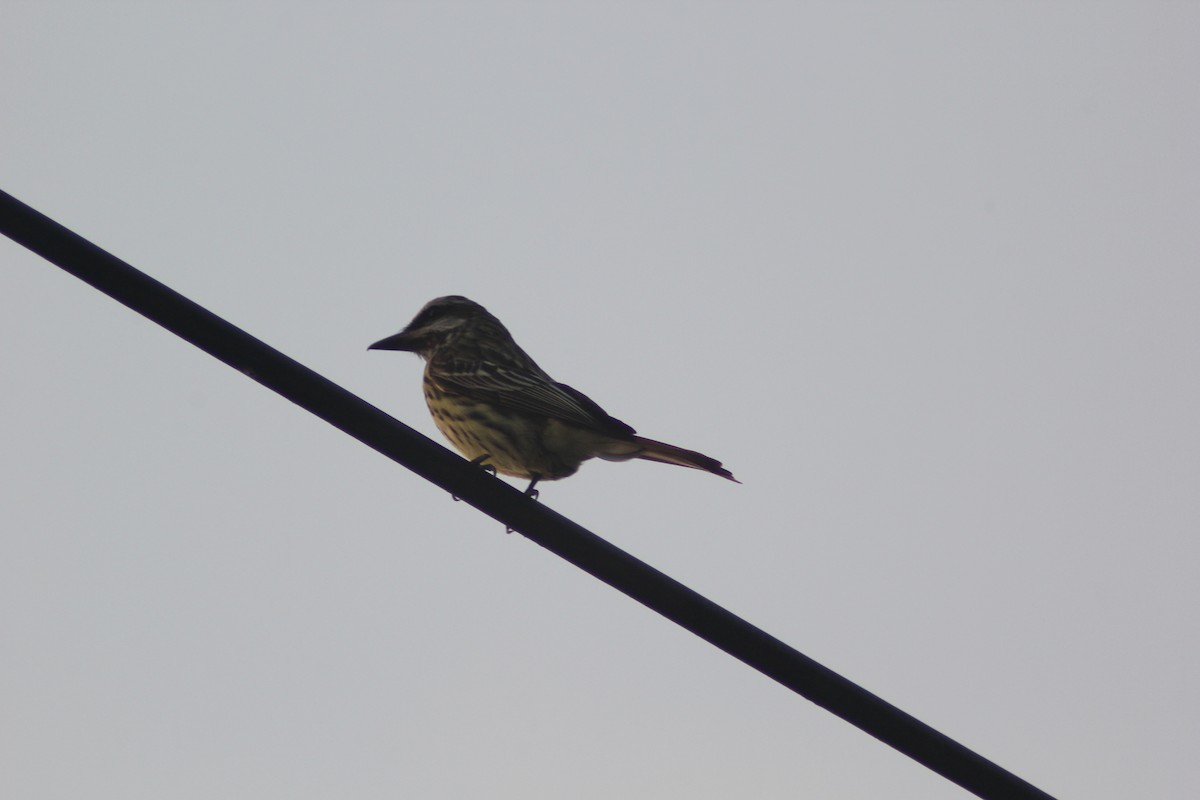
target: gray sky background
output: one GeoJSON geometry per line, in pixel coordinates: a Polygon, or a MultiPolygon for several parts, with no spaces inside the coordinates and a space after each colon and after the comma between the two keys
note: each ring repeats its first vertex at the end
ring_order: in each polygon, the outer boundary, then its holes
{"type": "MultiPolygon", "coordinates": [[[[543,501],[1031,782],[1062,798],[1185,797],[1199,784],[1200,357],[1200,157],[1200,5],[1193,3],[612,3],[210,4],[14,2],[0,31],[0,187],[432,437],[414,356],[365,351],[435,295],[465,293],[497,314],[543,366],[646,434],[720,457],[745,485],[663,465],[590,463],[572,480],[544,486],[543,501]]],[[[963,798],[966,793],[621,596],[15,245],[0,241],[0,444],[0,761],[0,795],[25,798],[963,798]]]]}

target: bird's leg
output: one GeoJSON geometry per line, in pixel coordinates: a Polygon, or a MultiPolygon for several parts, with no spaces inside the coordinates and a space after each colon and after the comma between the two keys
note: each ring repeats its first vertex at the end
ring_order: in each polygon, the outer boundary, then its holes
{"type": "Polygon", "coordinates": [[[542,477],[536,473],[531,473],[532,480],[524,492],[525,496],[535,501],[539,498],[540,494],[535,488],[536,485],[542,477]]]}
{"type": "MultiPolygon", "coordinates": [[[[482,469],[488,472],[494,477],[497,473],[496,467],[493,465],[485,463],[491,456],[487,452],[469,461],[472,465],[481,466],[482,469]]],[[[459,502],[460,498],[452,494],[453,501],[459,502]]]]}
{"type": "MultiPolygon", "coordinates": [[[[524,495],[532,500],[536,501],[541,494],[535,489],[535,486],[542,477],[536,473],[531,473],[532,480],[526,489],[524,495]]],[[[511,534],[514,529],[510,527],[506,526],[506,533],[511,534]]]]}
{"type": "Polygon", "coordinates": [[[474,465],[480,466],[494,476],[497,474],[496,466],[484,462],[491,458],[490,454],[486,453],[470,460],[470,463],[474,465]]]}

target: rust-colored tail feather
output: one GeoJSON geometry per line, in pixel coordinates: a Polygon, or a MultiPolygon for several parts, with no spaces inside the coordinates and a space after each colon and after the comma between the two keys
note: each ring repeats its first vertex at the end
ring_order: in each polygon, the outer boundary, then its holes
{"type": "Polygon", "coordinates": [[[740,483],[729,470],[725,469],[719,461],[697,452],[639,436],[633,436],[634,442],[644,448],[633,457],[664,463],[672,464],[707,471],[732,481],[740,483]]]}

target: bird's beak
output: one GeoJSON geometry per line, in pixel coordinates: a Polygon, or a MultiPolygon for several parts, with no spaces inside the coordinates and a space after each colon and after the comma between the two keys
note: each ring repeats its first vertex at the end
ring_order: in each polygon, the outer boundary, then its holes
{"type": "Polygon", "coordinates": [[[368,347],[369,350],[413,351],[413,344],[406,331],[401,332],[376,342],[368,347]]]}

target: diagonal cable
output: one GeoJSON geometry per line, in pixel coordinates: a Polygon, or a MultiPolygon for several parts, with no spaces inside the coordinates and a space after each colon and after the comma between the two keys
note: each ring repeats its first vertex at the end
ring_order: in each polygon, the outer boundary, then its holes
{"type": "Polygon", "coordinates": [[[978,796],[992,800],[1047,798],[1051,796],[815,661],[552,510],[536,502],[407,426],[0,190],[0,231],[15,241],[343,431],[726,652],[978,796]]]}

